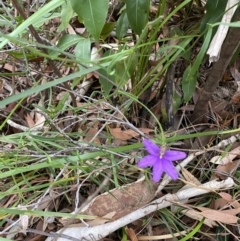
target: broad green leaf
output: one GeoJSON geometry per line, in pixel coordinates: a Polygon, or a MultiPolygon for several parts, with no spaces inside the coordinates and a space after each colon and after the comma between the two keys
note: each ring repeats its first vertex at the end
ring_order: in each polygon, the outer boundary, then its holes
{"type": "Polygon", "coordinates": [[[109,0],[70,0],[72,5],[73,10],[77,13],[78,17],[82,19],[85,26],[91,35],[97,40],[99,40],[101,32],[105,23],[107,15],[108,9],[109,0]]]}
{"type": "Polygon", "coordinates": [[[150,5],[150,1],[148,0],[126,0],[126,6],[127,16],[131,27],[139,36],[146,25],[147,24],[149,11],[150,5]]]}
{"type": "Polygon", "coordinates": [[[179,94],[175,91],[173,95],[173,113],[175,114],[178,110],[178,109],[182,104],[183,101],[181,95],[179,94]]]}
{"type": "Polygon", "coordinates": [[[86,60],[89,61],[91,58],[91,42],[89,38],[82,38],[82,40],[81,38],[75,48],[75,52],[76,58],[78,61],[86,60]]]}
{"type": "MultiPolygon", "coordinates": [[[[77,35],[71,34],[67,34],[65,35],[58,41],[57,48],[62,51],[66,50],[67,48],[76,44],[82,39],[83,39],[83,38],[77,35]]],[[[49,55],[53,58],[58,56],[59,52],[56,50],[57,51],[51,50],[49,51],[49,55]]]]}
{"type": "Polygon", "coordinates": [[[67,27],[71,18],[73,17],[73,10],[70,2],[68,1],[64,1],[66,2],[62,5],[61,16],[61,22],[60,26],[59,26],[57,31],[59,32],[64,31],[67,27]]]}
{"type": "MultiPolygon", "coordinates": [[[[104,95],[107,96],[108,96],[113,87],[113,85],[103,77],[101,76],[99,76],[99,81],[104,92],[104,95]]],[[[111,75],[111,74],[107,72],[106,68],[103,68],[99,70],[100,74],[113,81],[113,75],[111,75]]],[[[110,56],[115,53],[111,50],[106,51],[103,55],[103,57],[104,57],[110,56]]]]}
{"type": "Polygon", "coordinates": [[[120,40],[126,35],[129,25],[129,23],[126,11],[123,11],[117,22],[116,29],[116,33],[118,40],[120,40]]]}
{"type": "Polygon", "coordinates": [[[104,40],[108,37],[114,28],[116,24],[114,23],[116,22],[108,22],[107,24],[106,22],[101,32],[101,38],[104,40]]]}
{"type": "Polygon", "coordinates": [[[214,1],[210,0],[208,0],[205,7],[206,7],[206,11],[207,10],[203,17],[201,21],[201,28],[200,26],[201,31],[204,31],[206,28],[207,24],[212,24],[220,21],[225,11],[227,1],[223,0],[214,1]]]}
{"type": "Polygon", "coordinates": [[[209,27],[209,29],[205,38],[202,46],[201,49],[196,58],[193,65],[191,66],[190,64],[188,67],[185,71],[183,76],[182,85],[182,89],[184,93],[184,101],[186,102],[190,100],[195,90],[197,77],[198,71],[201,64],[205,55],[211,39],[212,31],[212,27],[209,27]]]}
{"type": "Polygon", "coordinates": [[[189,65],[184,72],[182,82],[182,88],[184,95],[184,101],[187,102],[190,100],[195,90],[196,85],[197,75],[195,72],[193,75],[192,71],[192,67],[193,66],[189,65]]]}

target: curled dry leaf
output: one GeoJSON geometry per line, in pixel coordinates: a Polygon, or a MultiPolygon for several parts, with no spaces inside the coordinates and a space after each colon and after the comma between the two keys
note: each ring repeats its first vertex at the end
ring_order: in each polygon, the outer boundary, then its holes
{"type": "Polygon", "coordinates": [[[84,214],[93,215],[100,217],[104,216],[111,212],[115,212],[115,214],[112,218],[111,221],[118,219],[142,207],[150,202],[154,198],[154,194],[156,190],[157,186],[156,184],[144,181],[140,181],[142,182],[137,182],[126,185],[119,188],[114,189],[99,196],[94,199],[83,211],[84,214]]]}
{"type": "MultiPolygon", "coordinates": [[[[133,138],[138,137],[140,134],[135,131],[130,129],[126,130],[121,130],[121,128],[111,128],[109,127],[110,132],[114,138],[119,139],[124,141],[129,140],[133,138]]],[[[138,128],[139,131],[145,134],[147,134],[154,131],[154,130],[146,128],[138,128]]]]}
{"type": "Polygon", "coordinates": [[[181,167],[182,174],[186,180],[187,182],[197,185],[201,185],[201,182],[188,171],[186,170],[188,169],[182,168],[181,167]]]}
{"type": "Polygon", "coordinates": [[[215,164],[217,164],[224,165],[233,161],[235,157],[236,158],[240,153],[240,146],[239,146],[235,148],[229,152],[223,157],[221,156],[216,156],[214,157],[209,161],[215,164]]]}

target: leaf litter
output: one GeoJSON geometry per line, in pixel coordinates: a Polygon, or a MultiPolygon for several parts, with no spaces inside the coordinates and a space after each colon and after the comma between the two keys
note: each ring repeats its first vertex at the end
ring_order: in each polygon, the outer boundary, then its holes
{"type": "MultiPolygon", "coordinates": [[[[68,89],[60,85],[53,87],[51,91],[33,93],[21,103],[13,102],[1,111],[1,121],[8,121],[1,131],[8,139],[2,140],[1,153],[19,155],[19,165],[24,168],[46,162],[40,169],[29,171],[24,178],[28,184],[23,186],[20,175],[16,175],[13,180],[11,175],[1,179],[1,207],[13,208],[19,200],[22,204],[19,210],[26,210],[35,206],[36,210],[73,213],[73,218],[63,220],[57,216],[40,218],[27,215],[11,215],[4,222],[1,235],[14,240],[30,240],[38,237],[43,239],[44,235],[37,232],[55,233],[62,228],[66,231],[71,227],[68,221],[73,221],[82,228],[78,231],[84,233],[86,225],[91,233],[91,227],[106,227],[103,233],[92,229],[99,236],[107,236],[108,240],[116,240],[121,226],[130,240],[168,239],[173,237],[184,236],[190,232],[189,227],[196,228],[196,220],[200,221],[205,218],[204,223],[213,233],[220,224],[237,224],[240,204],[231,189],[233,185],[228,176],[238,175],[239,159],[239,145],[233,150],[225,151],[227,145],[233,145],[230,141],[226,144],[220,146],[218,130],[231,128],[234,122],[238,122],[236,112],[239,103],[238,82],[239,75],[237,61],[230,68],[230,75],[225,75],[209,104],[209,112],[203,119],[201,133],[216,132],[210,136],[192,137],[179,143],[175,141],[171,144],[177,149],[189,152],[189,157],[176,167],[181,178],[173,183],[165,174],[159,184],[151,182],[151,169],[141,170],[135,165],[144,155],[143,149],[133,150],[127,153],[110,153],[112,158],[105,158],[100,155],[84,160],[79,159],[78,172],[71,157],[95,151],[100,151],[106,146],[121,146],[142,142],[142,137],[152,139],[156,137],[157,120],[138,103],[131,110],[125,105],[127,98],[121,95],[108,98],[104,94],[104,87],[99,84],[100,72],[92,72],[74,81],[73,91],[75,96],[76,107],[68,89]],[[105,177],[110,174],[112,179],[109,185],[101,189],[79,214],[94,216],[94,220],[74,219],[77,198],[79,203],[84,203],[96,190],[105,177]],[[171,220],[175,225],[165,225],[160,215],[164,208],[170,210],[181,221],[171,220]],[[28,139],[20,135],[17,142],[11,134],[31,133],[28,139]],[[50,166],[52,160],[59,163],[55,169],[50,166]],[[209,198],[211,205],[204,204],[204,197],[209,198]],[[40,142],[34,142],[33,137],[40,132],[40,136],[35,136],[40,142]],[[210,187],[202,187],[202,183],[211,183],[210,187]],[[232,194],[225,192],[216,193],[224,188],[232,194]],[[115,221],[119,223],[111,230],[111,224],[115,225],[115,221]],[[28,157],[20,158],[25,153],[29,153],[28,157]],[[214,176],[219,182],[211,182],[214,176]],[[59,161],[65,157],[64,165],[59,161]],[[16,185],[15,178],[21,183],[16,185]],[[132,215],[136,215],[135,219],[130,219],[132,215]],[[190,223],[184,223],[187,217],[190,223]],[[203,150],[200,154],[194,151],[203,150]],[[156,230],[161,224],[163,228],[156,230]],[[155,208],[148,212],[149,207],[155,208]],[[53,137],[50,133],[56,131],[53,137]],[[84,144],[79,146],[79,140],[84,144]],[[206,196],[210,191],[212,196],[206,196]],[[30,232],[30,228],[37,231],[30,232]],[[168,202],[166,206],[160,206],[168,202]],[[156,225],[157,220],[160,224],[156,225]]],[[[6,77],[0,86],[0,98],[5,99],[13,93],[18,94],[38,84],[44,84],[57,77],[42,57],[36,55],[25,58],[2,52],[1,59],[4,63],[2,70],[13,75],[17,70],[18,74],[13,78],[6,77]],[[25,67],[25,60],[28,60],[28,68],[25,67]]],[[[164,55],[173,53],[176,44],[180,45],[181,41],[176,33],[173,38],[166,42],[168,48],[163,52],[161,44],[155,43],[149,54],[149,68],[141,79],[149,78],[149,74],[156,74],[155,66],[159,75],[153,85],[140,96],[141,100],[163,124],[167,120],[165,81],[166,76],[163,72],[163,61],[164,55]]],[[[176,108],[174,118],[175,125],[172,134],[166,127],[166,136],[187,135],[198,132],[193,125],[188,126],[188,115],[194,109],[200,94],[200,84],[193,94],[194,102],[186,103],[176,100],[176,108]]],[[[105,51],[109,48],[119,54],[123,47],[112,31],[107,43],[100,44],[96,42],[86,54],[97,64],[105,51]]],[[[50,31],[49,40],[53,44],[60,40],[57,29],[61,23],[61,18],[57,17],[44,23],[42,27],[50,31]]],[[[112,94],[122,85],[127,92],[134,93],[136,87],[129,81],[133,71],[129,68],[126,74],[121,75],[127,81],[123,84],[119,82],[111,87],[112,94]]],[[[88,32],[84,24],[73,19],[67,28],[69,34],[87,36],[88,32]]],[[[112,63],[108,75],[117,82],[120,78],[113,72],[122,73],[122,66],[126,66],[127,56],[120,56],[121,63],[112,63]]],[[[176,64],[176,71],[180,74],[173,77],[176,90],[181,86],[183,71],[180,67],[188,62],[183,60],[176,64]]],[[[65,66],[64,62],[58,61],[58,68],[64,77],[78,69],[79,65],[65,66]]],[[[157,39],[168,38],[170,26],[165,26],[157,39]]],[[[158,6],[154,0],[151,4],[151,14],[156,14],[158,6]]],[[[3,162],[1,167],[4,172],[15,167],[3,162]]],[[[131,38],[124,44],[128,48],[134,47],[135,41],[131,38]]],[[[70,55],[77,51],[71,45],[67,50],[70,55]]],[[[177,24],[179,16],[175,15],[172,20],[177,24]]],[[[114,14],[109,14],[109,18],[119,18],[114,14]]],[[[179,89],[178,94],[182,97],[184,93],[179,89]]],[[[206,73],[204,68],[200,75],[206,73]]],[[[113,5],[118,1],[110,1],[113,5]]],[[[198,238],[204,237],[199,233],[198,238]]],[[[85,238],[84,234],[78,238],[85,238]]]]}

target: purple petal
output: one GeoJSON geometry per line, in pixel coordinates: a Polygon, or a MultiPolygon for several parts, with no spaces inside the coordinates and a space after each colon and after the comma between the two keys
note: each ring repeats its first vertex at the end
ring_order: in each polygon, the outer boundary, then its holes
{"type": "Polygon", "coordinates": [[[138,164],[138,167],[143,168],[150,166],[152,166],[157,162],[158,162],[159,159],[160,158],[152,155],[148,155],[144,157],[138,162],[137,166],[138,164]]]}
{"type": "Polygon", "coordinates": [[[159,156],[160,150],[160,149],[156,144],[151,141],[147,139],[145,139],[144,141],[143,139],[143,144],[148,152],[152,155],[157,156],[159,156]]]}
{"type": "Polygon", "coordinates": [[[163,165],[162,161],[158,161],[153,167],[153,172],[152,170],[153,176],[152,178],[154,182],[159,182],[163,173],[164,169],[163,170],[163,165]]]}
{"type": "Polygon", "coordinates": [[[177,170],[173,164],[171,164],[173,163],[165,159],[164,161],[163,159],[163,168],[166,173],[174,180],[176,180],[178,178],[178,174],[177,170]]]}
{"type": "Polygon", "coordinates": [[[186,158],[186,156],[187,156],[185,152],[179,151],[167,150],[164,155],[164,158],[168,160],[169,161],[175,161],[186,158]]]}

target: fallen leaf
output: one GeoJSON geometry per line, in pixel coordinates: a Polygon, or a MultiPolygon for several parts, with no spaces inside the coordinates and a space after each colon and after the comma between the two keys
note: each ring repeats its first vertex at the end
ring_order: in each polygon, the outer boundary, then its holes
{"type": "Polygon", "coordinates": [[[216,169],[218,171],[215,174],[216,177],[222,179],[220,180],[225,180],[227,178],[228,174],[232,173],[236,168],[239,164],[240,159],[232,162],[230,162],[224,165],[218,165],[216,169]]]}
{"type": "Polygon", "coordinates": [[[140,181],[123,186],[109,191],[98,196],[87,206],[85,208],[82,212],[83,214],[94,215],[100,217],[104,216],[111,212],[115,212],[115,214],[111,221],[118,219],[142,207],[150,202],[154,198],[154,194],[156,190],[157,186],[155,183],[144,181],[140,181]]]}
{"type": "Polygon", "coordinates": [[[128,236],[131,241],[138,241],[138,239],[136,235],[136,234],[132,228],[125,227],[125,230],[128,236]]]}
{"type": "MultiPolygon", "coordinates": [[[[191,210],[185,209],[181,211],[181,213],[195,220],[201,221],[203,217],[200,212],[193,210],[191,210]]],[[[218,226],[218,224],[214,221],[210,219],[206,218],[204,221],[204,224],[211,228],[215,226],[218,226]]]]}
{"type": "MultiPolygon", "coordinates": [[[[113,137],[117,139],[123,140],[123,141],[132,139],[133,138],[138,137],[140,134],[135,131],[130,129],[126,130],[122,130],[121,128],[110,128],[109,126],[109,130],[113,137]]],[[[137,129],[145,134],[147,134],[154,131],[154,130],[146,128],[139,128],[137,129]]]]}
{"type": "Polygon", "coordinates": [[[233,200],[232,196],[229,194],[225,192],[221,192],[217,194],[222,197],[222,198],[228,202],[232,202],[233,200]]]}
{"type": "Polygon", "coordinates": [[[98,133],[99,129],[98,128],[98,122],[95,122],[94,125],[87,130],[86,136],[83,140],[83,141],[88,142],[90,142],[92,140],[92,142],[96,143],[97,144],[101,145],[100,139],[95,135],[98,133]],[[94,137],[93,141],[92,139],[93,137],[94,137]]]}
{"type": "Polygon", "coordinates": [[[28,114],[25,116],[25,119],[28,125],[28,127],[32,128],[33,127],[35,123],[31,116],[28,114]]]}
{"type": "Polygon", "coordinates": [[[223,223],[228,224],[236,224],[239,218],[231,214],[228,214],[226,211],[214,210],[202,207],[198,207],[196,208],[202,211],[200,214],[204,217],[209,219],[212,220],[223,223]]]}
{"type": "Polygon", "coordinates": [[[240,154],[240,146],[237,147],[227,153],[224,157],[222,156],[216,156],[214,157],[209,161],[215,164],[219,164],[222,165],[232,162],[234,159],[235,158],[240,154]]]}
{"type": "Polygon", "coordinates": [[[186,180],[187,181],[196,185],[201,185],[201,182],[196,178],[188,171],[186,170],[188,169],[182,168],[181,169],[182,173],[184,177],[186,180]]]}

